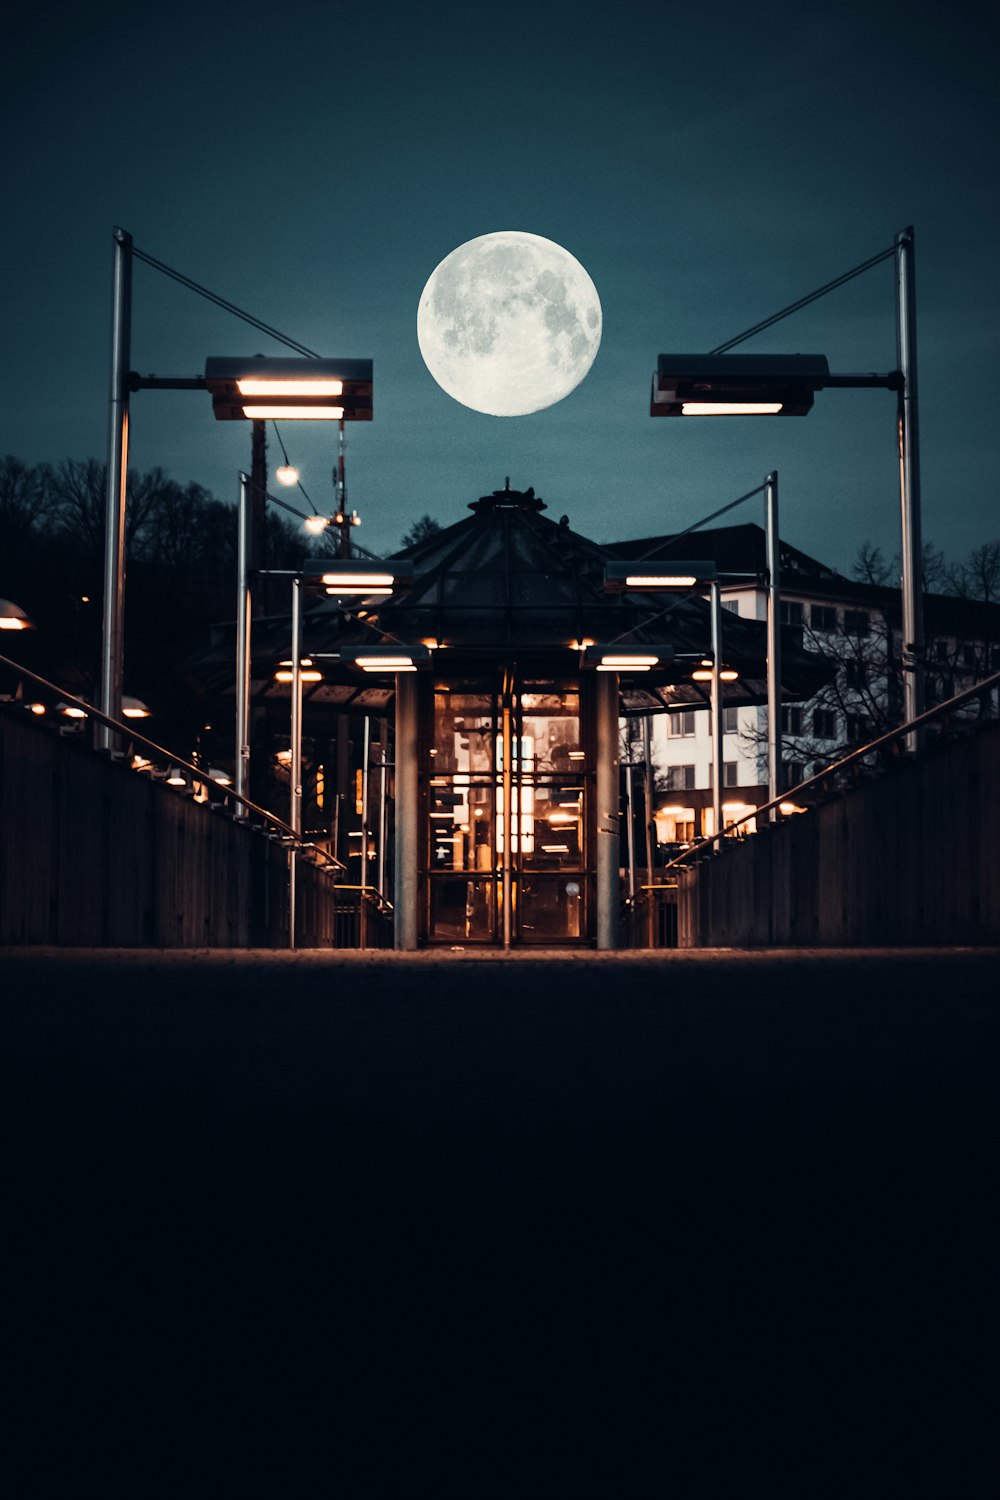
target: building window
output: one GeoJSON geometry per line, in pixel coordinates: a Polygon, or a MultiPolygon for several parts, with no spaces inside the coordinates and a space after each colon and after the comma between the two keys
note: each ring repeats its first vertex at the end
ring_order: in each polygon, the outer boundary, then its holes
{"type": "Polygon", "coordinates": [[[813,629],[821,631],[835,631],[837,623],[837,612],[835,607],[812,604],[810,608],[810,622],[813,629]]]}
{"type": "Polygon", "coordinates": [[[722,608],[734,614],[739,615],[740,611],[739,604],[739,600],[721,600],[722,608]]]}
{"type": "Polygon", "coordinates": [[[948,658],[948,644],[945,640],[937,639],[934,643],[934,656],[936,661],[941,662],[947,662],[948,658]]]}
{"type": "Polygon", "coordinates": [[[961,654],[963,667],[970,669],[976,668],[976,649],[972,644],[966,643],[963,644],[961,654]]]}
{"type": "Polygon", "coordinates": [[[845,677],[846,685],[850,688],[859,689],[866,688],[868,681],[867,664],[863,661],[847,661],[845,668],[845,677]]]}
{"type": "Polygon", "coordinates": [[[666,771],[666,789],[671,791],[690,790],[695,789],[695,766],[692,764],[668,767],[666,771]]]}
{"type": "Polygon", "coordinates": [[[725,708],[723,711],[724,725],[724,732],[727,734],[737,733],[739,729],[738,712],[737,708],[725,708]]]}
{"type": "Polygon", "coordinates": [[[794,760],[782,762],[782,789],[786,791],[803,780],[805,776],[805,768],[804,763],[794,760]]]}
{"type": "Polygon", "coordinates": [[[812,716],[812,732],[815,737],[833,740],[836,736],[836,717],[833,711],[826,709],[814,709],[812,716]]]}
{"type": "Polygon", "coordinates": [[[781,709],[781,721],[783,734],[799,735],[802,731],[802,712],[799,706],[788,706],[781,709]]]}
{"type": "Polygon", "coordinates": [[[779,606],[780,623],[784,625],[797,626],[803,626],[803,605],[799,602],[781,600],[779,606]]]}
{"type": "Polygon", "coordinates": [[[870,619],[867,611],[858,611],[844,610],[844,633],[859,638],[868,637],[870,630],[870,619]]]}
{"type": "Polygon", "coordinates": [[[866,715],[854,714],[848,714],[845,718],[845,724],[848,741],[862,742],[870,738],[872,728],[870,719],[866,715]]]}
{"type": "Polygon", "coordinates": [[[723,766],[723,783],[725,787],[734,787],[738,786],[738,764],[734,761],[724,761],[723,766]]]}
{"type": "Polygon", "coordinates": [[[695,735],[696,714],[694,710],[668,714],[667,719],[667,737],[690,737],[695,735]]]}

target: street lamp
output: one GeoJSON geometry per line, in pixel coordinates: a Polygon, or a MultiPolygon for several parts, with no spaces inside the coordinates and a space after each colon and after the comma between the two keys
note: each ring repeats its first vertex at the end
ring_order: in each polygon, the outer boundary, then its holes
{"type": "Polygon", "coordinates": [[[32,623],[23,609],[14,602],[6,599],[0,599],[0,630],[7,631],[20,631],[32,628],[32,623]]]}
{"type": "MultiPolygon", "coordinates": [[[[924,697],[923,665],[924,653],[917,386],[914,229],[911,225],[896,235],[893,246],[708,355],[659,355],[649,412],[654,416],[761,415],[805,415],[812,408],[814,391],[831,388],[885,388],[897,392],[897,422],[900,465],[904,711],[906,722],[922,714],[924,697]],[[895,259],[898,369],[883,375],[832,375],[823,356],[734,356],[725,351],[876,264],[891,257],[895,259]]],[[[910,751],[918,749],[921,733],[918,729],[906,738],[910,751]]]]}

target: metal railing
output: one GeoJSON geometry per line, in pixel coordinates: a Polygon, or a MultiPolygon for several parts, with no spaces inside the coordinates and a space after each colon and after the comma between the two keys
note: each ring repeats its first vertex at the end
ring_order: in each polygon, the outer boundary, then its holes
{"type": "Polygon", "coordinates": [[[996,672],[948,699],[832,762],[820,771],[805,779],[769,801],[752,809],[726,827],[698,840],[662,867],[664,871],[680,867],[688,860],[706,853],[723,840],[731,837],[738,841],[747,835],[736,832],[742,826],[820,785],[826,780],[937,719],[944,717],[966,702],[1000,687],[1000,672],[996,672]]]}

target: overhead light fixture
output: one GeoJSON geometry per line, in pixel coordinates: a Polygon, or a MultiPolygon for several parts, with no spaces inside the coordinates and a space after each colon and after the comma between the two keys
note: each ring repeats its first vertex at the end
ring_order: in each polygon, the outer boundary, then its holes
{"type": "Polygon", "coordinates": [[[321,534],[330,523],[330,519],[327,517],[316,515],[306,518],[304,524],[305,530],[312,535],[316,535],[321,534]]]}
{"type": "Polygon", "coordinates": [[[404,587],[412,580],[412,563],[395,562],[382,564],[363,559],[350,558],[334,560],[308,560],[303,567],[302,578],[306,585],[323,586],[328,594],[335,596],[387,596],[397,588],[404,587]]]}
{"type": "Polygon", "coordinates": [[[127,718],[142,718],[151,716],[151,711],[143,701],[135,697],[125,696],[122,700],[122,717],[127,718]]]}
{"type": "Polygon", "coordinates": [[[288,464],[278,465],[275,471],[275,477],[280,484],[286,487],[292,487],[298,482],[299,476],[299,471],[292,465],[288,464]]]}
{"type": "Polygon", "coordinates": [[[212,394],[214,415],[221,420],[371,420],[373,368],[371,360],[283,358],[256,356],[247,358],[211,357],[205,363],[205,384],[212,394]]]}
{"type": "Polygon", "coordinates": [[[431,649],[421,645],[397,645],[342,648],[341,659],[345,664],[356,667],[368,673],[396,673],[416,671],[431,665],[431,649]]]}
{"type": "Polygon", "coordinates": [[[629,590],[648,591],[690,588],[714,581],[717,575],[716,564],[709,560],[685,561],[669,561],[661,564],[642,561],[634,562],[610,562],[605,565],[604,592],[619,593],[629,590]]]}
{"type": "Polygon", "coordinates": [[[74,704],[69,704],[65,702],[60,702],[55,710],[69,718],[78,719],[82,719],[87,717],[87,713],[84,709],[74,704]]]}
{"type": "Polygon", "coordinates": [[[796,355],[792,356],[660,354],[653,378],[650,411],[652,416],[696,416],[805,415],[812,408],[815,391],[823,388],[829,378],[828,362],[823,355],[796,355]]]}
{"type": "Polygon", "coordinates": [[[32,628],[32,623],[23,609],[12,601],[5,599],[0,599],[0,630],[9,631],[19,631],[32,628]]]}
{"type": "Polygon", "coordinates": [[[638,646],[633,648],[603,645],[596,645],[586,649],[584,656],[585,664],[596,667],[597,671],[627,673],[649,671],[672,660],[674,655],[673,646],[646,647],[638,646]]]}
{"type": "MultiPolygon", "coordinates": [[[[691,677],[694,682],[707,682],[712,680],[714,673],[711,665],[707,666],[703,665],[692,672],[691,677]]],[[[719,673],[720,681],[725,682],[730,682],[738,680],[739,674],[737,670],[727,667],[722,667],[719,673]]]]}

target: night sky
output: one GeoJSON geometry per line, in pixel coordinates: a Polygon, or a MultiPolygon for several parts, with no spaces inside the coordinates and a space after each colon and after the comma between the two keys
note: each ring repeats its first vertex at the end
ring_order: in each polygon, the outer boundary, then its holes
{"type": "MultiPolygon", "coordinates": [[[[956,561],[1000,533],[996,502],[998,434],[993,388],[1000,328],[997,22],[986,0],[960,3],[678,4],[353,5],[48,4],[41,0],[7,28],[3,94],[5,162],[3,450],[30,462],[106,455],[113,225],[124,225],[142,248],[322,354],[374,359],[375,422],[349,428],[348,501],[364,518],[359,541],[389,551],[424,511],[446,525],[465,517],[467,502],[511,479],[598,541],[676,530],[757,485],[771,467],[780,471],[784,537],[845,571],[865,538],[895,553],[900,529],[893,395],[880,391],[821,393],[805,420],[651,421],[648,384],[659,351],[704,352],[890,245],[897,230],[915,225],[925,537],[956,561]],[[419,356],[415,323],[419,294],[437,263],[461,242],[497,229],[522,229],[565,245],[594,278],[604,309],[604,341],[589,377],[560,404],[525,418],[492,418],[461,407],[435,384],[419,356]]],[[[281,354],[281,347],[143,265],[136,264],[132,364],[144,374],[199,375],[207,355],[281,354]]],[[[825,353],[834,372],[885,371],[896,366],[893,267],[889,261],[742,347],[740,352],[825,353]]],[[[238,469],[249,466],[249,426],[215,422],[205,394],[145,392],[134,398],[132,462],[235,499],[238,469]]],[[[335,430],[284,423],[282,436],[318,508],[330,509],[335,430]]],[[[732,520],[762,520],[761,501],[751,501],[732,520]]]]}

